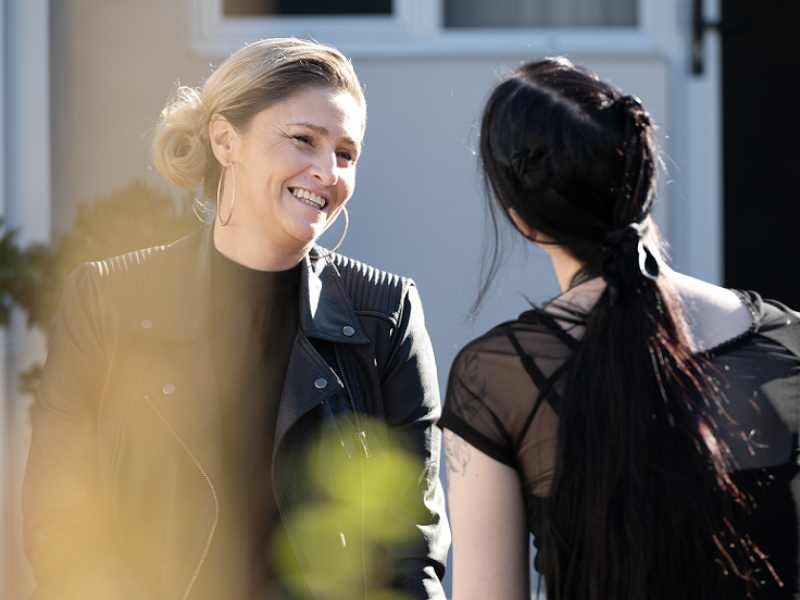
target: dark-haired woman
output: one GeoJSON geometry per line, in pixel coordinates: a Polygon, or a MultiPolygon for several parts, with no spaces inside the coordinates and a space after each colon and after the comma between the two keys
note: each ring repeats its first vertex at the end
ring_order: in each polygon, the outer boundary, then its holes
{"type": "Polygon", "coordinates": [[[529,599],[528,536],[533,533],[537,552],[534,564],[551,600],[767,598],[797,597],[798,521],[797,435],[800,430],[800,320],[797,313],[753,293],[727,290],[674,272],[661,261],[659,237],[649,215],[654,199],[657,160],[650,117],[636,98],[624,96],[589,72],[560,59],[525,64],[497,86],[488,100],[481,126],[480,152],[493,202],[524,236],[550,253],[563,295],[475,339],[459,354],[452,368],[441,425],[445,430],[454,557],[454,599],[529,599]]]}

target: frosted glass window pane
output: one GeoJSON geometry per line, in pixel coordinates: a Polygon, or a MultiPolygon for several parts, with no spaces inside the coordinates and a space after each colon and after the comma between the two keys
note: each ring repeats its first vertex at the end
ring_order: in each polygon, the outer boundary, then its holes
{"type": "Polygon", "coordinates": [[[637,0],[445,0],[445,28],[506,28],[635,26],[637,22],[637,0]]]}
{"type": "Polygon", "coordinates": [[[392,15],[392,0],[338,0],[334,2],[330,0],[224,0],[223,11],[225,16],[314,16],[337,15],[392,15]]]}

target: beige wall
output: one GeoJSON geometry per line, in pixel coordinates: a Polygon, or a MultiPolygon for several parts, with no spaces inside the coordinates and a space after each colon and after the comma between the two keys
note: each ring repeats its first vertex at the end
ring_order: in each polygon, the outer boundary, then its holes
{"type": "Polygon", "coordinates": [[[53,167],[53,227],[59,230],[71,224],[73,206],[77,200],[91,198],[99,191],[106,192],[128,182],[133,176],[143,176],[154,182],[162,182],[160,176],[152,170],[148,152],[147,137],[176,81],[197,86],[211,70],[208,60],[192,56],[188,50],[187,1],[177,0],[52,0],[51,5],[51,33],[52,79],[51,108],[53,120],[52,155],[53,167]]]}

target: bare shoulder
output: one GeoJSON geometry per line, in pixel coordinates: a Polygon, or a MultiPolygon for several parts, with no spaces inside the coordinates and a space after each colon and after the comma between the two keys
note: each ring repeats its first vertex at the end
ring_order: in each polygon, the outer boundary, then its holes
{"type": "Polygon", "coordinates": [[[752,326],[753,316],[741,297],[731,290],[669,270],[667,277],[682,302],[688,325],[694,336],[698,351],[711,349],[744,333],[752,326]]]}

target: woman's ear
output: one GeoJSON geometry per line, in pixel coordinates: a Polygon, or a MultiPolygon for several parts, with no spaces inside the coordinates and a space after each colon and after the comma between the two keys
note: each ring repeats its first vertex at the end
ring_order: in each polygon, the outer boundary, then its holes
{"type": "Polygon", "coordinates": [[[237,132],[229,121],[220,114],[213,115],[209,124],[209,136],[212,150],[215,156],[222,166],[225,167],[231,163],[231,155],[233,148],[233,142],[238,136],[237,132]]]}
{"type": "Polygon", "coordinates": [[[509,209],[509,214],[516,227],[528,241],[536,242],[539,235],[539,232],[525,222],[515,209],[509,209]]]}

